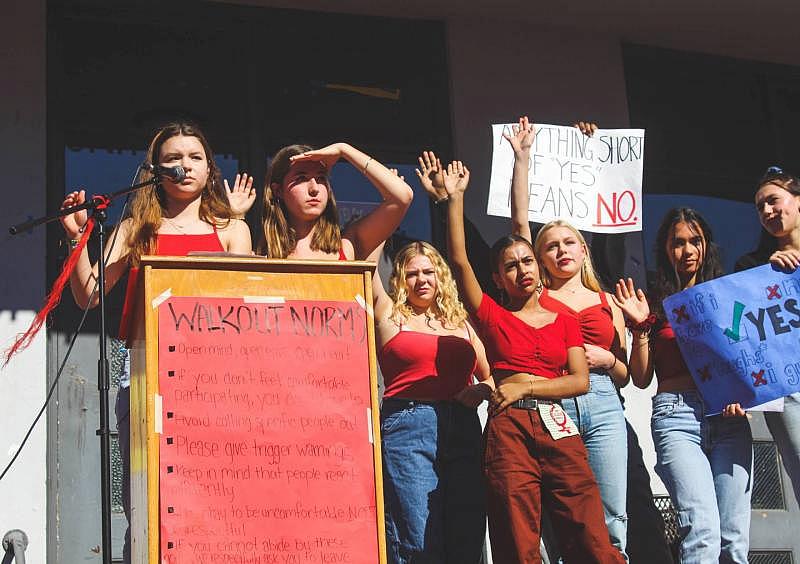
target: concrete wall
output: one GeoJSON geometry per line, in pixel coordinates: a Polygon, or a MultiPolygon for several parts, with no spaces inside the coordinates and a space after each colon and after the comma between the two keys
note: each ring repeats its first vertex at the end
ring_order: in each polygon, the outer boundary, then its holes
{"type": "MultiPolygon", "coordinates": [[[[4,349],[12,342],[16,334],[27,328],[45,293],[45,229],[10,237],[6,226],[43,214],[45,209],[46,138],[45,83],[45,0],[12,0],[4,4],[4,17],[0,18],[0,75],[2,79],[3,102],[0,108],[0,168],[3,172],[0,194],[3,204],[0,209],[0,263],[4,265],[4,274],[0,279],[0,345],[4,349]]],[[[46,462],[46,419],[42,418],[21,454],[0,485],[0,535],[13,528],[23,529],[31,539],[27,553],[27,562],[46,562],[47,483],[46,462]]],[[[0,465],[5,466],[22,440],[27,429],[44,401],[47,383],[45,337],[44,329],[31,346],[0,371],[3,392],[0,397],[0,465]]]]}

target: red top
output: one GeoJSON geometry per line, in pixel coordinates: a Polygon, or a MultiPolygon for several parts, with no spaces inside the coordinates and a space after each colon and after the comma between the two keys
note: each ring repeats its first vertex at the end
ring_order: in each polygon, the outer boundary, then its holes
{"type": "Polygon", "coordinates": [[[554,321],[540,328],[534,328],[497,304],[492,298],[484,294],[479,308],[474,316],[492,369],[508,370],[529,373],[551,379],[562,375],[562,370],[567,362],[567,349],[571,347],[583,347],[583,341],[577,321],[568,315],[557,314],[554,321]]]}
{"type": "Polygon", "coordinates": [[[580,329],[584,342],[610,350],[616,334],[613,322],[613,314],[610,306],[607,301],[605,292],[598,292],[601,302],[577,311],[557,299],[550,296],[548,290],[544,287],[538,301],[542,307],[554,312],[572,317],[579,323],[580,329]]]}
{"type": "Polygon", "coordinates": [[[681,375],[690,374],[689,370],[686,365],[677,343],[675,335],[668,321],[664,321],[656,331],[654,327],[654,334],[650,337],[654,339],[653,350],[653,360],[659,381],[662,383],[666,381],[677,377],[681,375]]]}
{"type": "MultiPolygon", "coordinates": [[[[206,234],[157,234],[155,255],[164,256],[187,256],[190,252],[197,251],[224,252],[225,250],[219,238],[216,228],[214,226],[214,232],[206,234]]],[[[119,338],[126,340],[132,313],[131,309],[133,305],[138,274],[138,268],[131,268],[128,280],[119,331],[119,338]]]]}
{"type": "Polygon", "coordinates": [[[384,397],[393,397],[422,400],[450,400],[470,383],[477,361],[476,354],[471,342],[466,338],[454,335],[440,335],[404,330],[401,331],[385,343],[379,353],[380,365],[385,384],[384,397]]]}

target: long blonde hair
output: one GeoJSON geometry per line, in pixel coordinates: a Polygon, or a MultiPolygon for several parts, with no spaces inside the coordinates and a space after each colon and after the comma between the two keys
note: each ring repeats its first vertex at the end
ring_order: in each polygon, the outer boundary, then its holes
{"type": "Polygon", "coordinates": [[[452,329],[458,328],[468,317],[466,310],[460,301],[456,285],[448,265],[436,248],[424,241],[417,241],[404,246],[396,255],[390,280],[390,289],[389,293],[393,301],[392,312],[389,318],[396,323],[402,323],[411,317],[413,312],[407,301],[408,297],[405,281],[405,269],[409,261],[416,256],[421,255],[425,256],[430,260],[434,267],[437,283],[437,290],[434,302],[431,307],[433,315],[442,322],[443,326],[452,329]]]}
{"type": "Polygon", "coordinates": [[[543,285],[549,288],[552,284],[552,276],[541,260],[542,254],[543,237],[546,232],[551,229],[557,227],[564,227],[570,230],[576,237],[584,249],[585,257],[581,269],[581,281],[584,286],[589,289],[596,292],[601,292],[602,288],[593,267],[590,250],[581,232],[568,222],[564,220],[558,219],[547,223],[540,229],[534,241],[534,251],[536,256],[539,261],[540,271],[540,277],[543,285]]]}
{"type": "MultiPolygon", "coordinates": [[[[149,146],[146,156],[146,164],[158,164],[161,148],[168,139],[177,136],[196,137],[203,147],[209,170],[208,179],[202,190],[199,215],[203,221],[218,228],[226,227],[232,215],[221,181],[221,173],[215,162],[213,154],[205,136],[197,126],[186,122],[173,122],[164,126],[156,133],[149,146]]],[[[166,194],[160,182],[139,190],[132,199],[129,216],[130,226],[126,240],[129,264],[134,267],[138,266],[141,256],[155,252],[157,233],[166,209],[166,194]]],[[[153,174],[143,168],[138,175],[137,182],[143,182],[153,179],[153,174]]]]}
{"type": "MultiPolygon", "coordinates": [[[[291,167],[291,157],[313,150],[309,145],[291,145],[283,148],[276,153],[270,164],[265,183],[262,212],[262,235],[257,248],[257,252],[270,258],[285,258],[295,249],[297,242],[296,232],[289,222],[289,213],[284,203],[276,193],[277,188],[281,187],[291,167]]],[[[338,222],[338,213],[333,190],[329,187],[327,204],[316,224],[310,245],[311,250],[320,250],[327,253],[337,253],[341,248],[341,232],[338,222]]]]}

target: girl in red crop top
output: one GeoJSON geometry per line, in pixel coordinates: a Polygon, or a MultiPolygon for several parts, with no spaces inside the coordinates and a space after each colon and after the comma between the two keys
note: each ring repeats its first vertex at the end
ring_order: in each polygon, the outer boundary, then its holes
{"type": "Polygon", "coordinates": [[[722,274],[719,257],[709,226],[697,212],[687,207],[668,211],[658,231],[655,247],[657,270],[650,304],[643,291],[635,289],[632,279],[617,282],[615,299],[633,326],[633,337],[630,371],[634,384],[641,388],[648,387],[655,372],[658,378],[658,391],[653,400],[651,427],[657,458],[655,469],[667,488],[678,513],[687,524],[680,531],[680,560],[698,562],[747,562],[749,541],[751,474],[753,460],[751,431],[745,413],[738,404],[727,405],[722,414],[706,414],[705,406],[679,350],[673,331],[665,317],[661,301],[667,296],[722,274]]]}
{"type": "Polygon", "coordinates": [[[290,145],[279,150],[272,159],[267,174],[263,198],[262,233],[257,252],[271,258],[287,258],[334,260],[338,258],[364,260],[397,229],[412,201],[413,191],[393,169],[389,169],[376,160],[346,143],[336,143],[318,150],[306,145],[290,145]],[[339,226],[339,218],[329,176],[331,170],[339,159],[343,159],[362,172],[384,199],[373,211],[353,223],[342,233],[339,226]]]}
{"type": "MultiPolygon", "coordinates": [[[[252,187],[252,178],[245,174],[237,177],[233,188],[228,190],[227,180],[224,186],[208,142],[198,127],[185,123],[172,123],[159,130],[152,141],[146,158],[148,162],[168,166],[182,166],[186,172],[186,178],[178,184],[163,176],[158,185],[146,187],[136,192],[131,204],[130,216],[119,224],[109,239],[115,245],[107,251],[106,282],[107,291],[111,289],[129,266],[137,267],[141,256],[155,253],[163,236],[200,235],[212,235],[217,238],[223,251],[248,254],[252,252],[249,230],[243,221],[234,221],[235,213],[231,207],[247,209],[255,199],[255,191],[252,187]]],[[[73,295],[79,307],[96,306],[97,296],[92,296],[98,267],[90,263],[88,252],[85,248],[70,281],[73,295]]],[[[77,240],[87,219],[86,211],[61,218],[68,240],[77,240]]],[[[84,191],[67,193],[62,208],[85,202],[84,191]]],[[[138,183],[151,179],[152,173],[144,169],[139,174],[138,183]]],[[[177,247],[185,248],[186,244],[180,242],[177,247]]]]}
{"type": "Polygon", "coordinates": [[[385,386],[381,417],[384,492],[386,515],[387,546],[393,562],[431,562],[477,564],[482,561],[483,532],[485,528],[485,504],[482,494],[480,423],[475,408],[492,391],[487,384],[472,384],[474,374],[481,382],[490,379],[489,369],[482,344],[470,326],[448,266],[436,249],[426,242],[416,242],[405,246],[396,254],[387,294],[377,273],[373,280],[375,323],[379,350],[378,357],[385,386]]]}
{"type": "MultiPolygon", "coordinates": [[[[608,540],[599,493],[586,459],[586,451],[579,436],[571,426],[557,401],[587,392],[588,370],[578,323],[572,317],[546,310],[539,302],[537,290],[540,284],[538,267],[530,241],[516,235],[504,237],[492,247],[491,260],[494,282],[504,295],[504,308],[484,293],[474,273],[466,251],[463,212],[463,198],[469,179],[469,171],[459,162],[453,162],[443,173],[443,184],[447,194],[448,216],[448,245],[451,263],[466,309],[472,313],[492,367],[495,389],[489,400],[489,418],[486,428],[484,466],[488,490],[489,530],[494,560],[506,563],[539,562],[541,500],[546,498],[566,562],[624,562],[621,556],[608,540]]],[[[519,126],[527,128],[527,120],[519,126]]]]}
{"type": "MultiPolygon", "coordinates": [[[[107,291],[111,289],[130,266],[129,289],[135,286],[135,271],[142,256],[147,254],[184,255],[191,251],[209,250],[248,254],[252,252],[250,233],[245,223],[234,219],[248,209],[256,199],[251,178],[246,174],[238,175],[231,189],[223,181],[206,138],[196,126],[185,123],[171,123],[159,130],[151,142],[146,157],[147,163],[184,167],[186,178],[177,183],[164,176],[157,185],[140,189],[133,198],[129,217],[120,222],[109,239],[111,248],[104,251],[107,258],[105,273],[107,291]]],[[[123,462],[123,502],[126,518],[130,519],[130,468],[129,389],[126,385],[127,377],[124,373],[120,379],[120,389],[117,397],[116,410],[119,445],[123,462]]],[[[95,307],[98,298],[94,294],[98,265],[92,265],[85,247],[70,279],[73,296],[80,307],[95,307]]],[[[87,220],[86,211],[62,217],[62,223],[68,240],[77,241],[87,220]]],[[[82,190],[66,194],[62,208],[85,202],[85,194],[82,190]]],[[[123,561],[130,564],[130,533],[127,529],[123,549],[123,561]]],[[[142,169],[137,182],[143,182],[152,178],[151,172],[142,169]]],[[[128,328],[123,319],[122,333],[128,328]]],[[[126,295],[126,310],[131,306],[126,295]]]]}

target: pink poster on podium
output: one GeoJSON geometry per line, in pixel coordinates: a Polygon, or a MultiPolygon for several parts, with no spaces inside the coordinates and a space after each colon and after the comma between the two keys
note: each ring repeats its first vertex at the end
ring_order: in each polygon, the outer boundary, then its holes
{"type": "Polygon", "coordinates": [[[162,423],[160,443],[160,512],[162,561],[166,563],[328,563],[375,564],[378,560],[378,533],[369,376],[366,312],[355,302],[299,301],[249,303],[241,299],[172,297],[159,306],[159,370],[162,423]]]}

